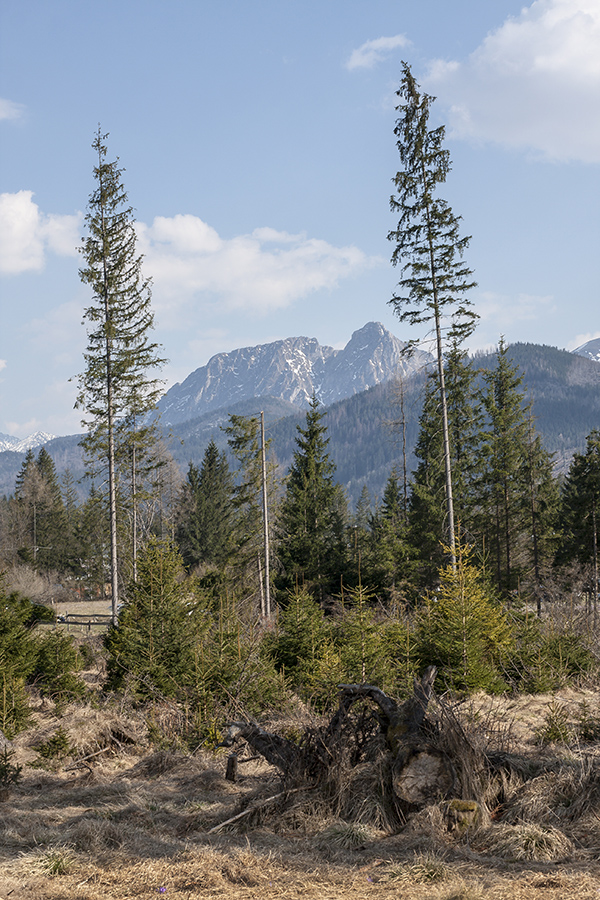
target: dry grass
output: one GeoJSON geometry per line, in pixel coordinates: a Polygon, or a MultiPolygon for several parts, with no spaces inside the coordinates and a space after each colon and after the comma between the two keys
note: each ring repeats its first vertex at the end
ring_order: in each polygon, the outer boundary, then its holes
{"type": "MultiPolygon", "coordinates": [[[[511,712],[495,701],[479,698],[475,724],[446,709],[437,714],[456,740],[460,729],[467,729],[472,762],[478,765],[471,788],[486,791],[493,822],[467,838],[448,831],[444,803],[431,804],[400,823],[391,821],[376,783],[384,770],[363,764],[349,774],[343,796],[325,797],[313,789],[288,794],[267,806],[262,803],[282,790],[277,773],[261,759],[240,763],[240,778],[234,785],[225,779],[226,753],[186,752],[154,748],[149,741],[145,711],[117,703],[68,707],[58,718],[50,704],[39,701],[34,727],[14,741],[16,761],[25,767],[23,780],[0,807],[0,899],[9,900],[120,900],[156,897],[219,900],[289,898],[405,900],[597,900],[600,895],[600,746],[544,748],[543,755],[535,743],[534,731],[543,721],[549,699],[529,721],[527,740],[510,740],[506,723],[511,712]],[[68,735],[72,755],[44,770],[28,766],[38,758],[34,747],[60,728],[68,735]],[[492,748],[500,761],[494,772],[480,768],[485,746],[492,748]],[[250,806],[255,811],[224,831],[208,832],[250,806]],[[77,766],[76,759],[88,755],[87,763],[77,766]],[[497,726],[488,707],[497,711],[497,726]]],[[[572,695],[573,716],[579,700],[572,695]]]]}

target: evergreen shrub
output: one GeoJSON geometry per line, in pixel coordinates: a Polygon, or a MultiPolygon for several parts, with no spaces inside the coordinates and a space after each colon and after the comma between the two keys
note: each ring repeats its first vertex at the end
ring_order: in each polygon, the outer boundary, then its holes
{"type": "Polygon", "coordinates": [[[63,702],[83,697],[86,691],[86,685],[77,673],[82,669],[82,659],[71,635],[56,630],[45,633],[37,642],[37,657],[32,679],[42,694],[49,697],[58,702],[63,702]]]}
{"type": "Polygon", "coordinates": [[[479,569],[471,561],[470,546],[457,543],[455,569],[450,564],[440,570],[440,584],[436,595],[427,597],[416,618],[415,651],[422,669],[433,664],[439,668],[438,682],[454,690],[468,693],[480,690],[496,693],[506,690],[508,686],[503,674],[503,661],[513,646],[513,634],[505,613],[495,600],[479,569]]]}

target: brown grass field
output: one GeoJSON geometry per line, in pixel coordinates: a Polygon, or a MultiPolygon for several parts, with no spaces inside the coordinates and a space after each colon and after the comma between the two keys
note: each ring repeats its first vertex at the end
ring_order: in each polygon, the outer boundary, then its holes
{"type": "MultiPolygon", "coordinates": [[[[23,766],[22,779],[0,804],[0,900],[97,900],[164,897],[180,900],[269,900],[273,898],[333,900],[485,900],[600,900],[600,743],[539,745],[535,735],[558,704],[572,720],[585,700],[587,710],[598,710],[600,692],[592,688],[559,692],[558,697],[474,698],[467,711],[472,720],[492,724],[512,754],[499,802],[486,826],[458,838],[444,826],[441,802],[416,813],[402,828],[389,829],[376,816],[358,813],[352,821],[340,821],[314,791],[301,791],[265,804],[282,790],[277,771],[260,758],[241,759],[237,783],[225,780],[227,750],[190,752],[175,748],[173,710],[166,705],[147,710],[123,698],[102,699],[57,710],[50,701],[34,698],[35,724],[12,741],[13,760],[23,766]],[[69,738],[64,757],[43,761],[37,749],[60,729],[69,738]],[[256,810],[229,825],[219,826],[250,807],[256,810]]],[[[102,672],[91,670],[84,674],[91,688],[101,685],[102,672]]],[[[361,809],[374,811],[364,793],[361,809]]]]}

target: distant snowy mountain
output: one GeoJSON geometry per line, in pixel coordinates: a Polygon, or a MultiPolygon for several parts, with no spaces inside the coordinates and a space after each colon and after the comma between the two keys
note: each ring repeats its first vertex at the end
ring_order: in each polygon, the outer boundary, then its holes
{"type": "Polygon", "coordinates": [[[596,338],[585,343],[571,352],[594,360],[600,363],[600,338],[596,338]]]}
{"type": "Polygon", "coordinates": [[[343,350],[321,345],[315,338],[297,337],[215,355],[207,364],[191,373],[183,383],[174,385],[159,402],[162,424],[167,426],[187,421],[212,410],[255,397],[276,397],[305,410],[314,393],[323,404],[327,405],[388,381],[396,375],[407,375],[431,363],[431,355],[417,350],[410,359],[402,355],[406,344],[385,329],[380,323],[370,322],[354,333],[343,350]]]}
{"type": "Polygon", "coordinates": [[[54,438],[55,435],[43,432],[37,432],[23,439],[12,436],[6,434],[0,433],[0,452],[8,450],[19,453],[23,453],[30,449],[34,449],[43,445],[54,438]]]}

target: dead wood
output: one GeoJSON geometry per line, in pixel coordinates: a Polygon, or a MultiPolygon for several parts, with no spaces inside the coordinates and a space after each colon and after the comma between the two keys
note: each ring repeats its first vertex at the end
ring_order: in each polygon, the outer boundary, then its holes
{"type": "Polygon", "coordinates": [[[322,784],[330,796],[340,792],[339,780],[343,772],[369,759],[369,754],[381,756],[381,739],[377,740],[378,735],[383,736],[389,764],[387,781],[396,800],[406,807],[421,806],[431,800],[447,796],[454,786],[456,779],[454,768],[445,754],[433,744],[424,727],[428,705],[432,695],[436,672],[436,666],[430,666],[420,680],[415,679],[413,695],[403,703],[399,704],[377,687],[369,684],[340,685],[338,709],[326,727],[314,730],[307,730],[298,745],[279,735],[266,732],[255,724],[231,723],[221,746],[232,747],[242,739],[279,770],[286,784],[322,784]],[[377,709],[364,709],[357,715],[352,714],[352,707],[360,701],[371,701],[377,709]]]}
{"type": "Polygon", "coordinates": [[[222,822],[208,830],[207,834],[212,834],[217,832],[223,828],[240,820],[260,810],[269,806],[277,801],[303,790],[305,788],[297,788],[290,790],[285,790],[267,798],[262,802],[253,804],[246,809],[232,817],[222,822]]]}

